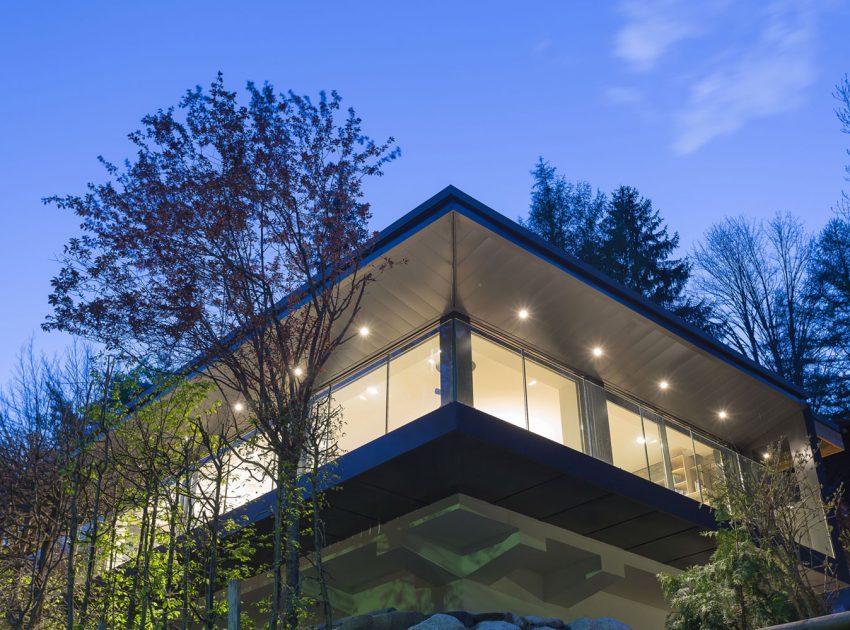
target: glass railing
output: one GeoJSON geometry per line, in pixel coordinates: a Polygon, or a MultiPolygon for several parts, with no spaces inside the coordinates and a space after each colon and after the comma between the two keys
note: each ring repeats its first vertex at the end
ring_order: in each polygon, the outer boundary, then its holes
{"type": "Polygon", "coordinates": [[[512,347],[495,336],[471,327],[472,407],[587,454],[695,500],[707,503],[713,481],[721,474],[740,475],[740,455],[728,447],[658,413],[644,405],[571,373],[564,367],[535,356],[522,348],[512,347]]]}
{"type": "MultiPolygon", "coordinates": [[[[759,465],[718,442],[642,403],[582,377],[564,367],[494,333],[458,320],[446,320],[327,384],[319,396],[342,414],[342,429],[336,440],[339,453],[350,452],[450,402],[458,401],[538,435],[591,456],[696,501],[708,504],[713,481],[725,473],[737,476],[759,465]]],[[[214,487],[218,483],[223,513],[238,508],[274,490],[267,471],[271,469],[269,449],[256,434],[235,445],[226,455],[224,480],[210,462],[200,462],[193,475],[191,511],[198,520],[206,517],[214,487]]]]}

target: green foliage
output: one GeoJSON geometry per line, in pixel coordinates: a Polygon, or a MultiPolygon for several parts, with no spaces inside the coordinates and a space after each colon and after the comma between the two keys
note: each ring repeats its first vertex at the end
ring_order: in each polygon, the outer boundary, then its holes
{"type": "Polygon", "coordinates": [[[836,497],[824,502],[818,490],[798,481],[797,473],[811,463],[811,456],[802,453],[794,457],[780,443],[771,447],[766,465],[755,465],[744,471],[730,470],[713,481],[710,497],[719,529],[703,534],[715,540],[717,546],[706,564],[693,566],[678,574],[659,574],[659,581],[671,607],[666,626],[671,630],[684,630],[732,628],[746,630],[813,617],[828,612],[832,567],[829,561],[815,569],[826,574],[827,591],[823,592],[813,583],[801,559],[799,544],[816,528],[828,527],[823,515],[833,516],[838,506],[836,497]]]}
{"type": "Polygon", "coordinates": [[[718,326],[712,321],[709,307],[702,301],[687,297],[685,291],[691,268],[688,260],[674,258],[678,245],[678,233],[671,234],[649,199],[641,197],[636,188],[620,186],[609,197],[598,191],[594,195],[588,182],[569,182],[541,157],[532,173],[533,181],[530,210],[527,220],[520,223],[551,244],[579,258],[692,324],[716,335],[718,326]]]}
{"type": "Polygon", "coordinates": [[[665,626],[670,630],[714,630],[758,628],[769,625],[796,620],[795,612],[786,595],[773,578],[780,572],[770,553],[753,543],[749,536],[736,530],[722,529],[716,532],[706,532],[705,535],[715,538],[717,546],[708,564],[695,566],[677,575],[663,574],[659,576],[663,592],[668,599],[672,610],[665,626]]]}

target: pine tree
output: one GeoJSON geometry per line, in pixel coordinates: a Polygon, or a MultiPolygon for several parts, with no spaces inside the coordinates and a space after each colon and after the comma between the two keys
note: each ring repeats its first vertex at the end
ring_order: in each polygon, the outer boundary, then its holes
{"type": "Polygon", "coordinates": [[[574,183],[568,181],[552,166],[541,157],[531,173],[533,178],[532,196],[528,220],[522,224],[551,244],[593,265],[598,248],[599,224],[604,212],[606,203],[605,195],[597,190],[595,196],[589,183],[582,181],[574,183]]]}
{"type": "Polygon", "coordinates": [[[520,221],[523,225],[554,246],[566,250],[566,235],[564,229],[564,180],[556,173],[556,168],[549,165],[541,156],[531,173],[533,180],[530,211],[527,221],[520,221]]]}
{"type": "Polygon", "coordinates": [[[657,210],[653,208],[651,200],[641,197],[637,189],[627,186],[620,186],[612,195],[600,227],[599,265],[603,271],[652,301],[667,308],[676,307],[689,276],[690,264],[684,260],[671,258],[678,246],[679,238],[677,232],[670,235],[657,210]]]}

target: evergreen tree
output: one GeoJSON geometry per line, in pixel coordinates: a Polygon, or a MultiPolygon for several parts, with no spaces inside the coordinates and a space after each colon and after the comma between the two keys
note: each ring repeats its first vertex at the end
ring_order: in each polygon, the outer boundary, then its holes
{"type": "Polygon", "coordinates": [[[599,190],[594,194],[589,182],[569,182],[541,157],[531,173],[533,180],[530,209],[527,221],[519,222],[551,244],[593,266],[682,318],[688,323],[716,336],[719,332],[718,326],[713,320],[711,310],[705,302],[688,297],[685,292],[691,269],[690,261],[671,258],[678,246],[678,233],[670,236],[657,210],[653,210],[651,201],[641,197],[636,189],[624,186],[617,189],[610,200],[599,190]]]}
{"type": "Polygon", "coordinates": [[[521,223],[549,243],[593,265],[598,247],[598,233],[599,223],[605,210],[606,200],[605,195],[598,190],[594,193],[589,183],[582,181],[574,183],[568,181],[552,166],[541,157],[531,173],[533,178],[532,196],[528,220],[521,223]]]}
{"type": "Polygon", "coordinates": [[[650,300],[667,308],[673,308],[677,305],[690,273],[690,265],[686,260],[671,258],[678,246],[679,238],[677,232],[670,235],[657,210],[653,208],[651,200],[641,197],[637,189],[629,186],[620,186],[612,195],[600,227],[599,267],[605,272],[650,300]]]}
{"type": "Polygon", "coordinates": [[[620,186],[612,194],[599,228],[599,242],[596,267],[655,303],[669,310],[690,324],[716,336],[718,326],[711,320],[711,310],[704,301],[691,298],[685,293],[691,270],[691,263],[686,259],[672,258],[679,244],[678,233],[669,234],[667,227],[657,210],[653,208],[651,200],[640,196],[638,190],[629,186],[620,186]]]}

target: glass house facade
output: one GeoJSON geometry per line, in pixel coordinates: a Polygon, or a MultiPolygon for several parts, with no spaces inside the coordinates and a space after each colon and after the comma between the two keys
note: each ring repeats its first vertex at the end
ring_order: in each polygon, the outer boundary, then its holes
{"type": "MultiPolygon", "coordinates": [[[[617,390],[615,384],[595,382],[486,326],[450,317],[332,380],[319,396],[340,413],[343,425],[337,440],[340,453],[350,452],[451,402],[461,402],[498,419],[588,455],[696,501],[709,504],[711,483],[720,474],[740,475],[755,463],[719,440],[693,429],[682,419],[673,418],[617,390]]],[[[238,464],[226,482],[226,508],[235,509],[271,491],[272,484],[252,462],[265,451],[247,439],[237,450],[238,464]]],[[[196,475],[200,485],[208,476],[202,463],[196,475]]]]}

